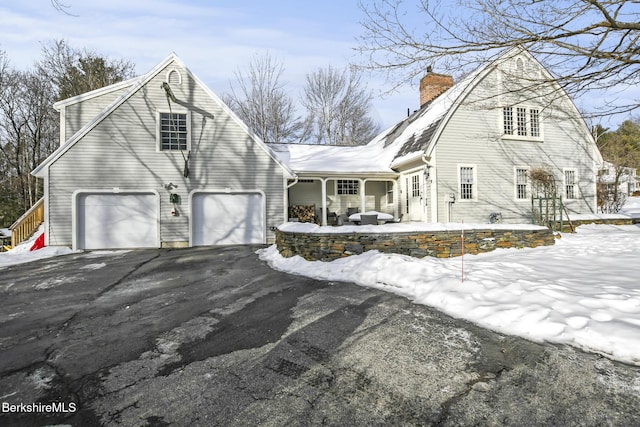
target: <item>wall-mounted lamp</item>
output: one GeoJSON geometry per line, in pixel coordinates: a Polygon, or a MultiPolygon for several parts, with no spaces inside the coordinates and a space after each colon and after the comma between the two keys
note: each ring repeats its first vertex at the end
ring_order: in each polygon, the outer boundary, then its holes
{"type": "Polygon", "coordinates": [[[425,180],[428,180],[430,177],[430,172],[431,166],[430,164],[426,164],[424,168],[424,172],[425,180]]]}
{"type": "Polygon", "coordinates": [[[178,185],[174,184],[171,182],[164,184],[164,188],[169,191],[173,191],[171,190],[178,188],[178,185]]]}

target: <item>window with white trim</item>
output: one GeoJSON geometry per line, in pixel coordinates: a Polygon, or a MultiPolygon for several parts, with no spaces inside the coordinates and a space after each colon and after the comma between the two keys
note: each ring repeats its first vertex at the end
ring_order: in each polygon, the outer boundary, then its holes
{"type": "Polygon", "coordinates": [[[159,149],[165,151],[184,150],[188,150],[189,128],[189,118],[188,113],[180,112],[181,113],[171,112],[158,112],[158,129],[159,149]]]}
{"type": "Polygon", "coordinates": [[[507,135],[513,135],[514,130],[513,115],[513,108],[511,107],[504,107],[503,112],[503,124],[504,134],[507,135]]]}
{"type": "Polygon", "coordinates": [[[394,187],[394,183],[388,181],[384,184],[386,184],[386,203],[389,204],[393,204],[394,202],[394,190],[393,192],[394,187]]]}
{"type": "Polygon", "coordinates": [[[528,135],[527,130],[527,109],[522,107],[517,107],[516,112],[517,110],[517,135],[522,136],[526,136],[528,135]]]}
{"type": "Polygon", "coordinates": [[[528,186],[528,177],[529,171],[525,168],[517,168],[515,173],[516,175],[516,187],[515,191],[516,195],[516,199],[521,200],[528,199],[529,195],[528,186]]]}
{"type": "Polygon", "coordinates": [[[359,195],[359,180],[337,180],[337,195],[359,195]]]}
{"type": "Polygon", "coordinates": [[[538,138],[541,136],[540,129],[540,113],[538,109],[533,109],[533,108],[529,110],[530,129],[532,138],[533,137],[538,138]]]}
{"type": "Polygon", "coordinates": [[[503,131],[504,135],[515,136],[521,138],[526,138],[541,139],[542,135],[541,128],[541,123],[540,110],[536,108],[531,108],[519,106],[517,107],[503,107],[503,131]]]}
{"type": "Polygon", "coordinates": [[[459,168],[460,174],[460,200],[469,200],[474,199],[474,168],[470,166],[462,166],[459,168]]]}
{"type": "Polygon", "coordinates": [[[576,171],[572,169],[568,169],[564,171],[565,199],[576,199],[576,182],[577,184],[576,175],[576,171]]]}
{"type": "Polygon", "coordinates": [[[516,61],[516,75],[521,76],[523,76],[524,72],[524,61],[521,59],[523,58],[517,58],[516,61]]]}

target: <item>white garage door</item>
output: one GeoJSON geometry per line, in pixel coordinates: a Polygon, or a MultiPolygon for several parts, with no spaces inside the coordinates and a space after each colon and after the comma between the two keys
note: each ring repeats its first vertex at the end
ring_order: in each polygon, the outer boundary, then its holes
{"type": "Polygon", "coordinates": [[[158,196],[154,193],[91,193],[78,195],[77,204],[77,248],[82,249],[142,248],[159,247],[158,230],[158,196]]]}
{"type": "Polygon", "coordinates": [[[264,218],[265,214],[264,197],[262,193],[197,193],[192,196],[191,204],[192,216],[191,233],[193,246],[239,244],[260,244],[265,242],[265,225],[264,218]]]}

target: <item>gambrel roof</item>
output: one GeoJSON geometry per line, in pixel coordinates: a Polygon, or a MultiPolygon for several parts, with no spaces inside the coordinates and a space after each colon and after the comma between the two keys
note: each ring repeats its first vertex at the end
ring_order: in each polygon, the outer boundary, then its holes
{"type": "MultiPolygon", "coordinates": [[[[522,48],[512,48],[500,54],[492,61],[477,69],[461,80],[441,95],[394,126],[386,130],[366,145],[353,147],[305,145],[301,144],[279,144],[276,150],[286,164],[297,173],[329,172],[344,173],[381,173],[394,171],[403,164],[418,160],[422,157],[431,155],[442,131],[446,127],[449,120],[468,95],[482,79],[502,62],[519,55],[523,55],[538,64],[545,74],[545,80],[553,81],[552,77],[537,60],[522,48]]],[[[582,117],[574,104],[570,102],[575,117],[582,117]]],[[[582,119],[585,134],[592,139],[586,124],[582,119]]],[[[564,92],[558,85],[556,90],[564,92]]],[[[595,140],[590,141],[595,148],[595,140]]],[[[598,149],[595,155],[600,156],[598,149]]]]}

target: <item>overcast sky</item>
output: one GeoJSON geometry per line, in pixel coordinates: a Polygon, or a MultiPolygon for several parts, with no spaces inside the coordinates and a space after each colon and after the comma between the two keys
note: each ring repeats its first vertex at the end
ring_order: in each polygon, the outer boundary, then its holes
{"type": "MultiPolygon", "coordinates": [[[[73,48],[84,48],[109,57],[126,59],[136,64],[136,74],[146,73],[173,51],[211,89],[219,95],[229,91],[229,83],[234,80],[234,70],[247,66],[254,56],[268,52],[285,66],[283,78],[291,94],[297,100],[304,83],[305,74],[325,66],[342,67],[358,59],[354,48],[357,44],[356,38],[361,32],[360,21],[364,18],[356,0],[289,1],[203,0],[60,0],[68,6],[68,14],[57,11],[48,0],[0,0],[0,50],[4,50],[12,66],[18,69],[27,69],[41,57],[42,43],[64,38],[73,48]]],[[[418,88],[414,85],[393,94],[374,98],[372,117],[385,128],[391,126],[419,107],[418,88]]],[[[377,95],[389,89],[380,77],[367,76],[368,87],[377,95]]]]}

